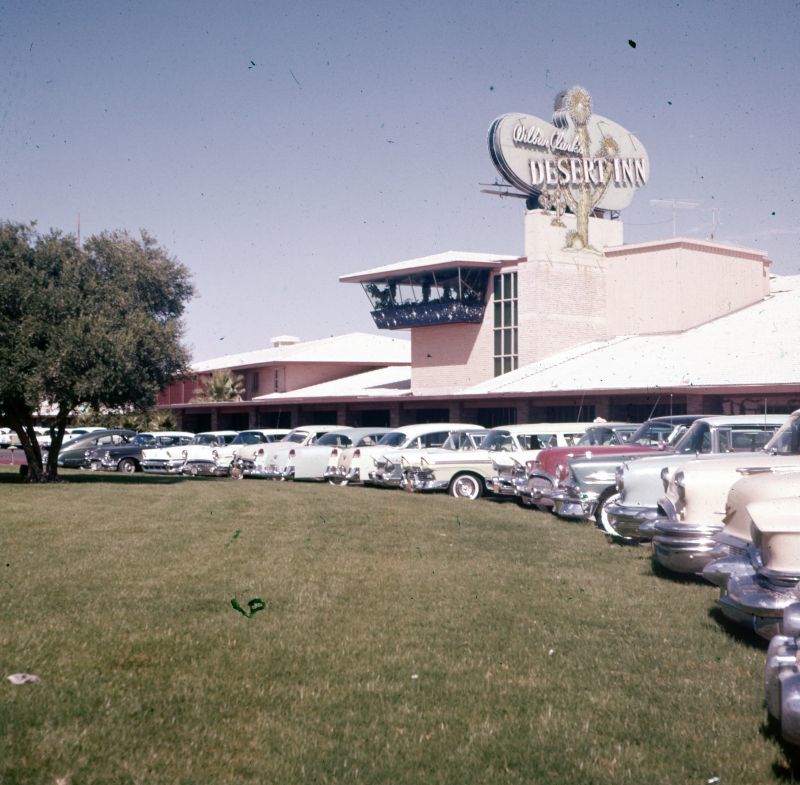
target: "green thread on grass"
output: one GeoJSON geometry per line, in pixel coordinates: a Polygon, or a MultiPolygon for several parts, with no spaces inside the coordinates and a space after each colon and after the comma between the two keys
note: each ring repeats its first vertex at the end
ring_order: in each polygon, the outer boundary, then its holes
{"type": "Polygon", "coordinates": [[[247,606],[251,609],[249,613],[241,606],[235,598],[231,598],[230,603],[234,610],[236,610],[247,618],[249,618],[257,612],[266,608],[266,605],[261,598],[256,597],[248,601],[247,606]]]}

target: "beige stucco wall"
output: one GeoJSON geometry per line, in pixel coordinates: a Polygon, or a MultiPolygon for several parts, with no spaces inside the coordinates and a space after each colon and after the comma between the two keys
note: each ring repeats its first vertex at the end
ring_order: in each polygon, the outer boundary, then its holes
{"type": "Polygon", "coordinates": [[[611,335],[681,331],[727,314],[759,301],[769,293],[769,262],[764,255],[757,252],[726,247],[719,244],[680,239],[607,250],[608,331],[611,335]]]}

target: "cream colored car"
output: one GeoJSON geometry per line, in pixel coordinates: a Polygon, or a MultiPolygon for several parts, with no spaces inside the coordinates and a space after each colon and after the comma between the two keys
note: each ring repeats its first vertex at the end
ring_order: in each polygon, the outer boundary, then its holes
{"type": "Polygon", "coordinates": [[[732,485],[747,471],[800,467],[800,410],[793,413],[762,451],[755,453],[734,453],[705,460],[701,458],[676,468],[668,484],[665,495],[659,499],[660,514],[655,523],[653,541],[653,554],[656,561],[669,570],[685,573],[701,573],[708,562],[730,554],[727,547],[714,538],[725,526],[725,504],[732,485]]]}

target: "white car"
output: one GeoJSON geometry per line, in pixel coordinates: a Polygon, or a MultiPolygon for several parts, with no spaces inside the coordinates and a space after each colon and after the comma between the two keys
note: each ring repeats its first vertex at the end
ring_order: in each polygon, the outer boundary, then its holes
{"type": "Polygon", "coordinates": [[[293,480],[324,480],[326,468],[333,452],[353,447],[366,447],[374,445],[388,432],[388,428],[361,427],[332,431],[325,434],[314,443],[296,450],[293,460],[294,471],[292,476],[293,480]]]}
{"type": "Polygon", "coordinates": [[[332,484],[343,485],[355,483],[380,484],[382,477],[376,474],[380,461],[388,454],[404,450],[442,447],[450,434],[456,431],[481,430],[480,426],[467,423],[428,423],[426,424],[412,424],[392,430],[385,434],[376,445],[343,449],[330,459],[325,476],[332,484]]]}
{"type": "Polygon", "coordinates": [[[256,458],[259,454],[263,454],[268,444],[282,440],[290,433],[290,429],[254,429],[240,432],[234,440],[224,449],[232,451],[231,476],[237,479],[241,479],[245,469],[252,469],[256,458]]]}
{"type": "Polygon", "coordinates": [[[173,474],[190,473],[193,477],[202,474],[227,474],[230,466],[230,461],[217,471],[218,463],[218,450],[233,441],[238,432],[222,430],[198,433],[189,444],[165,448],[147,449],[142,451],[141,466],[144,472],[173,474]],[[184,467],[191,461],[191,467],[184,472],[184,467]]]}
{"type": "Polygon", "coordinates": [[[348,430],[341,426],[331,425],[324,425],[320,426],[310,425],[296,428],[280,441],[274,442],[267,446],[263,453],[259,450],[252,467],[243,471],[245,477],[263,478],[285,480],[294,478],[295,460],[298,453],[305,447],[316,444],[325,434],[337,431],[348,430]]]}

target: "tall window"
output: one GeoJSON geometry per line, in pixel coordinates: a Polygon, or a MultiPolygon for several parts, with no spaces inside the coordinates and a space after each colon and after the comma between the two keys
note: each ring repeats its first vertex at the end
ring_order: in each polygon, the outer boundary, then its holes
{"type": "Polygon", "coordinates": [[[494,279],[494,375],[497,376],[518,368],[518,305],[517,272],[497,274],[494,279]]]}

